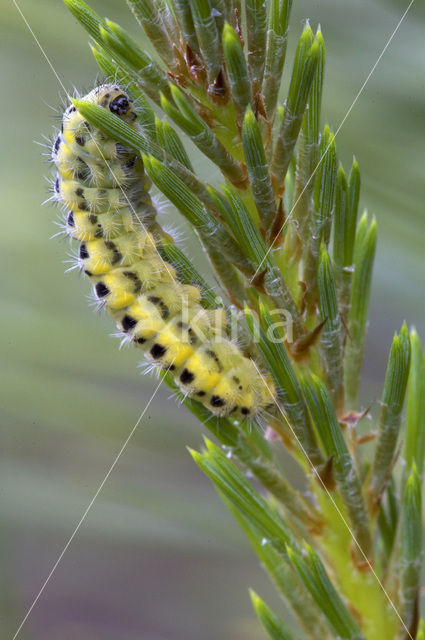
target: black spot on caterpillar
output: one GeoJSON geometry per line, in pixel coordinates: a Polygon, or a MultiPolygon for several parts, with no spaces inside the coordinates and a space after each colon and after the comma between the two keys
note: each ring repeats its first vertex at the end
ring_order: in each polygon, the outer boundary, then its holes
{"type": "Polygon", "coordinates": [[[110,291],[106,285],[102,282],[98,282],[95,286],[96,296],[97,294],[98,298],[102,298],[106,296],[110,293],[110,291]]]}
{"type": "Polygon", "coordinates": [[[167,348],[161,344],[159,343],[155,343],[150,350],[150,353],[152,357],[156,360],[163,357],[166,353],[167,352],[167,348]]]}
{"type": "Polygon", "coordinates": [[[193,382],[195,378],[195,375],[187,369],[185,367],[182,372],[180,376],[180,381],[184,384],[189,384],[193,382]]]}
{"type": "MultiPolygon", "coordinates": [[[[200,287],[180,282],[175,268],[161,257],[158,248],[164,233],[156,220],[156,213],[149,194],[150,182],[144,171],[142,160],[89,124],[72,104],[64,113],[61,132],[53,144],[52,158],[56,166],[55,197],[67,210],[66,228],[69,235],[80,242],[78,264],[92,282],[96,296],[121,329],[126,339],[143,349],[147,358],[160,368],[172,371],[177,383],[185,394],[198,399],[216,415],[247,418],[272,405],[274,401],[274,386],[269,378],[265,384],[252,360],[225,335],[226,318],[223,309],[205,309],[201,304],[200,287]]],[[[107,109],[135,128],[137,116],[131,98],[116,85],[101,85],[84,98],[107,109]]]]}

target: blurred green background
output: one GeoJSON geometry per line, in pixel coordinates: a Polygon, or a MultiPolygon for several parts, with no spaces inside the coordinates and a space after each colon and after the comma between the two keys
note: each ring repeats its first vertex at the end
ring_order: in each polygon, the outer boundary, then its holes
{"type": "MultiPolygon", "coordinates": [[[[49,239],[55,231],[56,208],[39,205],[46,197],[50,169],[36,143],[58,126],[62,90],[11,0],[0,0],[1,136],[1,258],[2,263],[1,374],[0,601],[1,638],[11,638],[157,384],[154,379],[137,375],[138,353],[134,350],[118,351],[118,343],[108,336],[114,329],[106,317],[93,314],[87,303],[88,286],[74,273],[63,275],[68,243],[49,239]]],[[[184,445],[199,447],[203,428],[161,388],[18,637],[34,640],[83,639],[146,640],[257,640],[262,637],[249,607],[248,584],[276,605],[272,590],[235,523],[188,455],[184,445]]],[[[346,167],[355,152],[363,177],[362,204],[379,218],[379,241],[363,387],[364,405],[375,399],[382,381],[390,338],[404,318],[425,336],[424,298],[425,194],[425,7],[416,1],[337,137],[338,152],[346,167]]],[[[408,4],[399,0],[296,0],[291,21],[290,62],[304,18],[321,23],[327,46],[324,115],[336,129],[408,4]]],[[[92,87],[98,72],[87,46],[87,36],[58,0],[17,0],[65,86],[83,91],[92,87]]],[[[124,25],[139,39],[143,37],[122,0],[93,0],[94,9],[124,25]]],[[[176,224],[176,215],[171,210],[167,217],[176,224]]]]}

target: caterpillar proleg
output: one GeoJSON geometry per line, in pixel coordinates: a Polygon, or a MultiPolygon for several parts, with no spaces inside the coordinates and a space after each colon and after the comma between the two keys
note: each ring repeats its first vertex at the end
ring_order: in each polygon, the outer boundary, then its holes
{"type": "MultiPolygon", "coordinates": [[[[144,171],[142,160],[130,150],[126,149],[89,124],[72,104],[65,110],[60,133],[53,144],[52,157],[57,169],[54,189],[56,198],[66,209],[66,229],[70,236],[79,242],[78,264],[93,284],[96,297],[115,321],[126,339],[143,349],[146,357],[158,367],[170,370],[183,393],[200,401],[217,416],[230,415],[240,419],[252,417],[274,403],[273,382],[264,383],[255,364],[226,334],[226,316],[223,309],[205,309],[201,303],[201,288],[195,284],[186,284],[179,280],[178,271],[160,255],[158,247],[165,235],[156,219],[156,211],[149,194],[150,182],[144,171]]],[[[84,99],[103,106],[135,128],[137,115],[130,97],[116,85],[106,84],[92,90],[84,99]]]]}

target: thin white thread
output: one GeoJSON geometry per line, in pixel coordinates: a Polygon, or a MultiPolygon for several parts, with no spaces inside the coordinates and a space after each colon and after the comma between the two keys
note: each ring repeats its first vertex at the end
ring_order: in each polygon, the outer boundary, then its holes
{"type": "MultiPolygon", "coordinates": [[[[403,14],[387,42],[381,52],[366,78],[341,122],[335,132],[334,139],[335,139],[351,112],[375,70],[386,51],[414,2],[414,0],[410,0],[409,4],[403,14]]],[[[322,156],[298,197],[286,219],[271,244],[256,270],[254,275],[250,281],[254,280],[260,269],[273,247],[277,239],[291,218],[296,206],[319,168],[323,161],[332,143],[332,140],[326,148],[322,156]]]]}
{"type": "Polygon", "coordinates": [[[68,93],[65,88],[65,87],[47,55],[41,45],[35,34],[29,24],[20,8],[17,3],[16,0],[12,0],[17,10],[21,16],[24,22],[34,39],[41,51],[53,73],[57,79],[62,88],[68,97],[70,98],[68,93]]]}
{"type": "Polygon", "coordinates": [[[144,409],[129,434],[101,483],[95,493],[66,544],[52,568],[38,593],[20,624],[12,639],[16,640],[22,628],[45,589],[51,578],[85,519],[98,496],[113,470],[145,414],[164,380],[161,379],[153,392],[144,409]]]}
{"type": "Polygon", "coordinates": [[[414,640],[398,610],[391,598],[362,548],[351,528],[325,484],[316,468],[311,461],[307,452],[300,441],[293,428],[271,390],[266,380],[255,362],[253,361],[259,375],[270,392],[273,396],[274,401],[278,409],[281,413],[309,464],[326,493],[351,536],[355,544],[359,550],[373,575],[377,581],[379,585],[409,637],[414,640]]]}

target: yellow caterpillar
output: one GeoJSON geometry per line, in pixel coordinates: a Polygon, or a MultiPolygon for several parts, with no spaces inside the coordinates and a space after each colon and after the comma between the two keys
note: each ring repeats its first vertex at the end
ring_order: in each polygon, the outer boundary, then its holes
{"type": "MultiPolygon", "coordinates": [[[[93,283],[96,296],[129,340],[143,349],[147,358],[161,368],[170,370],[184,393],[199,400],[217,416],[231,415],[240,419],[253,416],[273,403],[273,396],[259,374],[254,362],[226,337],[226,316],[222,309],[207,310],[202,307],[200,287],[181,283],[175,268],[163,260],[157,248],[164,233],[155,219],[156,212],[149,195],[150,182],[144,171],[142,160],[89,124],[74,107],[70,105],[64,113],[61,130],[53,145],[52,157],[57,169],[54,191],[56,199],[67,209],[66,231],[79,242],[79,266],[93,283]]],[[[137,116],[130,98],[117,85],[102,85],[89,93],[84,99],[103,106],[135,128],[137,116]]]]}

